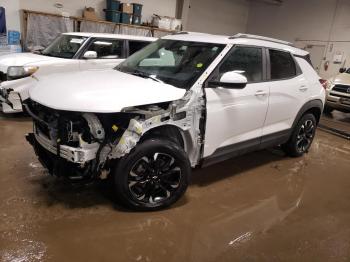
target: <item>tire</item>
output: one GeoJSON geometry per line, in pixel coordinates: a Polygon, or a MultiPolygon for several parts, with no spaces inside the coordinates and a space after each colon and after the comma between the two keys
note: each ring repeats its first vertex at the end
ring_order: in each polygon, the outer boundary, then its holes
{"type": "Polygon", "coordinates": [[[306,113],[308,114],[303,115],[295,127],[289,140],[286,144],[282,145],[282,149],[284,150],[286,154],[292,157],[299,157],[308,152],[314,138],[317,125],[316,119],[314,115],[310,113],[306,113]]]}
{"type": "Polygon", "coordinates": [[[326,114],[328,114],[333,113],[331,112],[335,109],[326,105],[324,108],[323,112],[326,114]]]}
{"type": "Polygon", "coordinates": [[[149,139],[136,146],[131,152],[120,160],[113,172],[116,198],[121,204],[128,208],[139,211],[152,211],[165,208],[173,204],[183,196],[188,186],[191,172],[191,166],[187,156],[183,149],[174,142],[164,139],[149,139]]]}

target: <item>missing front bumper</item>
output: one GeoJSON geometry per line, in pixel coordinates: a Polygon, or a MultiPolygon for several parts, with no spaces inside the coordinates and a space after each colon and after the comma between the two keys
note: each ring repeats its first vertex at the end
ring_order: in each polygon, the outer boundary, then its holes
{"type": "Polygon", "coordinates": [[[79,164],[68,161],[67,159],[63,157],[53,153],[48,150],[42,145],[39,143],[34,133],[26,134],[26,139],[33,147],[35,152],[38,157],[38,159],[43,166],[43,167],[47,169],[49,174],[59,177],[65,177],[71,180],[78,181],[84,181],[87,179],[89,180],[94,177],[95,172],[86,172],[92,170],[91,167],[93,166],[92,161],[87,164],[83,166],[79,164]]]}
{"type": "Polygon", "coordinates": [[[0,100],[1,108],[2,112],[7,113],[18,113],[23,112],[22,102],[19,94],[17,93],[11,92],[6,96],[4,96],[3,91],[0,95],[0,100]]]}
{"type": "Polygon", "coordinates": [[[84,145],[84,148],[77,148],[64,145],[59,145],[59,150],[55,144],[49,139],[39,130],[34,127],[34,133],[28,134],[27,139],[33,146],[36,142],[43,148],[52,154],[62,158],[72,163],[79,164],[84,164],[96,158],[96,155],[100,145],[97,143],[84,145]]]}

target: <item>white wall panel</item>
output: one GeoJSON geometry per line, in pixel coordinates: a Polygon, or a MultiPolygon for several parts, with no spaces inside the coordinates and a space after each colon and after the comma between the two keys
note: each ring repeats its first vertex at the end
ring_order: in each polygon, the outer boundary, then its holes
{"type": "Polygon", "coordinates": [[[15,30],[19,31],[20,29],[19,10],[19,0],[0,0],[0,6],[1,6],[5,7],[6,11],[6,18],[7,26],[7,30],[15,30]]]}
{"type": "Polygon", "coordinates": [[[246,30],[249,8],[249,1],[245,0],[214,0],[216,1],[208,0],[186,0],[183,12],[187,17],[184,16],[185,30],[211,33],[216,34],[222,34],[231,35],[240,32],[245,32],[246,30]]]}

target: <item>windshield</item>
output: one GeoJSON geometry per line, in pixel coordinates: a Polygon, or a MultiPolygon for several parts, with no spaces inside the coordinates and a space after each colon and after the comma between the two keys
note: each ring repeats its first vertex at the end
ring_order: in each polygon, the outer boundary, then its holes
{"type": "Polygon", "coordinates": [[[54,43],[51,44],[44,50],[42,52],[43,55],[56,57],[61,58],[65,58],[70,59],[74,57],[74,56],[80,48],[88,38],[87,37],[68,35],[61,35],[52,42],[54,43]]]}
{"type": "Polygon", "coordinates": [[[219,54],[223,49],[225,45],[217,44],[161,39],[152,43],[138,52],[135,53],[122,63],[115,68],[118,70],[127,73],[143,76],[150,76],[171,85],[181,88],[189,89],[219,54]]]}

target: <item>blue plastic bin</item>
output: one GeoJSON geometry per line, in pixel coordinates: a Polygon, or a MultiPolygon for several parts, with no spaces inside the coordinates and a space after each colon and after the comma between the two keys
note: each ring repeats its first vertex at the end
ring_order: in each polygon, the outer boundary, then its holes
{"type": "Polygon", "coordinates": [[[141,25],[141,16],[139,16],[133,15],[132,19],[132,23],[135,25],[141,25]]]}
{"type": "Polygon", "coordinates": [[[121,13],[121,23],[128,24],[132,24],[132,15],[131,15],[127,13],[121,13]]]}
{"type": "Polygon", "coordinates": [[[142,9],[143,5],[141,4],[133,3],[133,15],[141,17],[142,13],[142,9]]]}
{"type": "Polygon", "coordinates": [[[120,12],[116,11],[108,10],[104,11],[106,12],[106,20],[110,22],[119,23],[120,23],[120,12]]]}
{"type": "Polygon", "coordinates": [[[10,30],[7,32],[8,36],[8,44],[11,45],[19,45],[20,43],[20,32],[16,31],[10,31],[10,30]]]}
{"type": "Polygon", "coordinates": [[[116,0],[107,0],[107,10],[115,11],[119,11],[120,7],[120,1],[116,0]]]}

